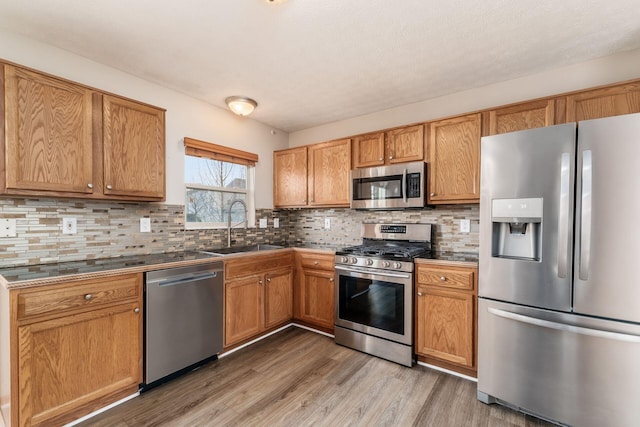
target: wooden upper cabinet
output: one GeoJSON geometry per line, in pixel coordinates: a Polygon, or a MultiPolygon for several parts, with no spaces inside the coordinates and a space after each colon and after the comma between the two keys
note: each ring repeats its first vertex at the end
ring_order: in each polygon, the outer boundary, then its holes
{"type": "Polygon", "coordinates": [[[385,163],[385,132],[379,132],[370,134],[357,136],[353,140],[353,164],[354,168],[375,166],[379,166],[385,163]]]}
{"type": "Polygon", "coordinates": [[[428,199],[430,204],[473,203],[479,203],[481,115],[478,113],[429,123],[429,195],[428,199]]]}
{"type": "Polygon", "coordinates": [[[274,152],[274,207],[295,207],[306,206],[307,202],[307,147],[301,147],[297,148],[289,149],[274,152]]]}
{"type": "Polygon", "coordinates": [[[489,113],[489,127],[487,135],[493,135],[553,125],[555,124],[555,100],[552,99],[529,102],[525,103],[492,110],[489,113]]]}
{"type": "Polygon", "coordinates": [[[104,193],[108,195],[124,195],[163,199],[165,194],[165,156],[164,111],[141,104],[105,94],[103,100],[103,144],[104,166],[104,193]]]}
{"type": "Polygon", "coordinates": [[[640,81],[635,82],[586,91],[566,96],[566,122],[572,122],[640,112],[640,81]]]}
{"type": "Polygon", "coordinates": [[[308,175],[309,205],[316,206],[350,206],[350,193],[349,189],[350,179],[351,151],[351,144],[349,139],[340,140],[312,145],[308,147],[308,175]]]}
{"type": "Polygon", "coordinates": [[[5,95],[4,93],[6,141],[5,151],[6,161],[6,173],[4,190],[36,190],[45,195],[47,191],[78,193],[92,193],[92,91],[88,89],[74,84],[4,64],[5,95]]]}
{"type": "Polygon", "coordinates": [[[418,125],[391,130],[387,132],[387,159],[388,163],[399,163],[415,161],[420,161],[424,159],[424,125],[418,125]]]}

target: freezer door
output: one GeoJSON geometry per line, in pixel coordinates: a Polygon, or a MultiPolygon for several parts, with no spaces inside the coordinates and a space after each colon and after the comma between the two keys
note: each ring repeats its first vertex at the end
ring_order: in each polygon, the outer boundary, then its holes
{"type": "Polygon", "coordinates": [[[480,239],[479,268],[479,296],[527,305],[569,311],[571,307],[573,216],[576,128],[575,124],[560,125],[482,138],[481,149],[480,239]],[[529,238],[526,233],[540,233],[529,238]]]}
{"type": "Polygon", "coordinates": [[[578,128],[577,184],[576,206],[574,312],[609,318],[640,322],[640,282],[637,264],[640,251],[640,181],[638,168],[640,158],[640,113],[580,122],[578,128]]]}
{"type": "Polygon", "coordinates": [[[560,313],[479,299],[479,312],[478,398],[487,404],[496,399],[548,419],[575,426],[613,427],[637,426],[640,419],[640,407],[638,400],[640,393],[640,325],[588,318],[571,314],[560,313]]]}

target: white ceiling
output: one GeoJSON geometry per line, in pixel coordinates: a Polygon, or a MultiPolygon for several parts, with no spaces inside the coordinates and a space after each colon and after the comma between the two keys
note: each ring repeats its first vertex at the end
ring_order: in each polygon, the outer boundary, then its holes
{"type": "Polygon", "coordinates": [[[259,105],[251,118],[289,132],[391,108],[640,47],[640,4],[635,0],[291,0],[275,5],[263,0],[48,0],[0,0],[0,26],[61,48],[225,108],[224,99],[231,95],[245,95],[256,99],[259,105]]]}

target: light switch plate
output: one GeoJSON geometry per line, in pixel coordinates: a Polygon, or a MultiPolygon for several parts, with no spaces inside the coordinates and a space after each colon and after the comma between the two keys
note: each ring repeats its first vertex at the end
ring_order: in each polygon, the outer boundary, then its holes
{"type": "Polygon", "coordinates": [[[16,226],[16,218],[9,218],[7,219],[0,219],[0,237],[17,237],[16,226]]]}
{"type": "Polygon", "coordinates": [[[263,218],[259,219],[259,227],[262,228],[266,228],[267,226],[267,220],[266,218],[263,218]]]}
{"type": "Polygon", "coordinates": [[[77,219],[72,217],[70,218],[63,218],[62,231],[63,234],[76,234],[77,232],[77,219]]]}
{"type": "Polygon", "coordinates": [[[279,218],[274,218],[273,220],[273,224],[274,228],[279,228],[279,218]]]}
{"type": "Polygon", "coordinates": [[[329,229],[331,228],[331,218],[325,218],[324,221],[324,228],[328,230],[329,229]]]}
{"type": "Polygon", "coordinates": [[[140,232],[149,232],[151,231],[151,227],[150,218],[145,217],[141,217],[143,218],[140,218],[140,232]]]}
{"type": "Polygon", "coordinates": [[[468,219],[464,219],[460,220],[460,232],[465,233],[469,233],[470,231],[470,220],[468,219]]]}

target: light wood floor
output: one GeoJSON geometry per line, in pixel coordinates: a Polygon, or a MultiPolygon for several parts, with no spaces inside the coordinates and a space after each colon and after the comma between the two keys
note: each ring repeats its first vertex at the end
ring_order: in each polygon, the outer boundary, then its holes
{"type": "Polygon", "coordinates": [[[546,426],[550,424],[497,405],[487,406],[476,400],[476,383],[416,365],[411,369],[334,344],[332,339],[300,328],[292,327],[277,334],[161,386],[85,422],[82,426],[266,426],[525,426],[546,426]]]}

